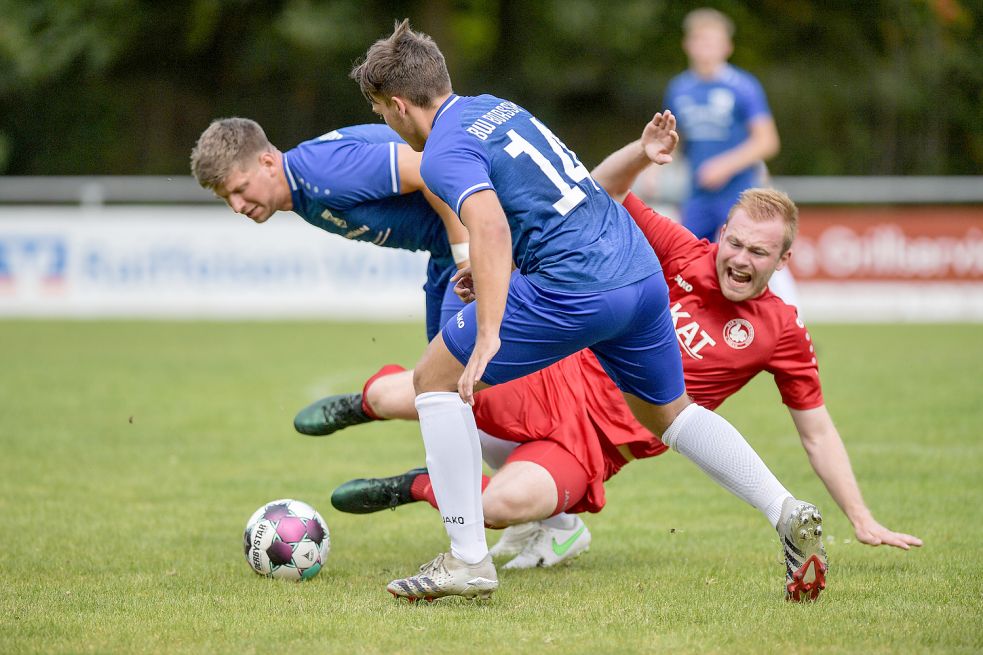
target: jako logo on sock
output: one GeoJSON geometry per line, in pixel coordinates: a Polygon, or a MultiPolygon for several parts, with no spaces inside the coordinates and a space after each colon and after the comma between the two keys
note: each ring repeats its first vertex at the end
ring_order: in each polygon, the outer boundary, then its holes
{"type": "Polygon", "coordinates": [[[446,523],[455,524],[459,524],[463,525],[464,521],[463,516],[443,516],[443,521],[446,523]]]}

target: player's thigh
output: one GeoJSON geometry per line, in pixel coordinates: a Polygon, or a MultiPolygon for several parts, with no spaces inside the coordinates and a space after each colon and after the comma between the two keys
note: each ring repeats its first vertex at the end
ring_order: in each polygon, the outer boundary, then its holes
{"type": "Polygon", "coordinates": [[[510,460],[492,477],[482,496],[482,500],[486,521],[492,525],[499,526],[547,518],[552,514],[557,502],[557,487],[549,471],[539,463],[526,460],[510,460]]]}
{"type": "Polygon", "coordinates": [[[620,290],[611,302],[634,303],[639,309],[630,327],[616,337],[591,346],[601,365],[620,389],[655,405],[667,405],[685,394],[682,363],[668,301],[668,290],[660,273],[634,285],[633,289],[620,290]]]}
{"type": "Polygon", "coordinates": [[[568,450],[558,442],[545,439],[527,442],[516,448],[506,461],[500,473],[507,473],[512,465],[529,464],[538,466],[540,471],[545,471],[548,477],[537,474],[537,483],[541,485],[537,490],[543,503],[537,507],[538,512],[547,511],[543,518],[554,515],[578,504],[586,494],[590,477],[584,465],[568,450]],[[552,486],[551,493],[547,493],[547,478],[552,486]],[[553,505],[547,508],[545,504],[546,499],[552,500],[553,505]]]}

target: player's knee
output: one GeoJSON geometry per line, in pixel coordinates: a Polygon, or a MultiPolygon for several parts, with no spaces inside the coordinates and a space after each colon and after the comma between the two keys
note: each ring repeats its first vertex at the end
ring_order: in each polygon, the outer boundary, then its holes
{"type": "Polygon", "coordinates": [[[482,496],[485,521],[491,527],[499,528],[544,518],[538,507],[539,503],[533,502],[525,490],[504,488],[494,489],[490,487],[482,496]]]}
{"type": "Polygon", "coordinates": [[[629,406],[638,421],[654,434],[661,437],[684,409],[693,402],[684,394],[678,398],[664,405],[656,405],[647,403],[639,399],[634,399],[635,403],[629,402],[629,406]]]}

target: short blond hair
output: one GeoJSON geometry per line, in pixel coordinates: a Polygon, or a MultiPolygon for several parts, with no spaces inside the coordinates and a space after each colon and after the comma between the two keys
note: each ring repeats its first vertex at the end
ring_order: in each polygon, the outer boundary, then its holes
{"type": "Polygon", "coordinates": [[[710,8],[699,8],[688,13],[685,17],[682,23],[684,34],[688,35],[699,26],[706,24],[713,24],[722,27],[731,39],[735,36],[735,27],[734,23],[728,16],[717,10],[710,8]]]}
{"type": "Polygon", "coordinates": [[[755,222],[774,220],[776,216],[784,222],[784,232],[782,254],[789,250],[797,234],[798,220],[798,208],[786,193],[772,188],[750,188],[742,192],[737,201],[731,208],[728,214],[728,222],[732,218],[736,211],[741,209],[755,222]]]}
{"type": "Polygon", "coordinates": [[[451,92],[451,82],[444,57],[433,39],[425,34],[413,31],[409,25],[409,19],[398,23],[389,37],[376,41],[368,50],[364,59],[353,68],[349,76],[357,82],[363,94],[368,100],[379,99],[387,100],[395,96],[404,97],[415,105],[422,108],[432,108],[435,99],[451,92]]]}
{"type": "Polygon", "coordinates": [[[261,153],[273,148],[261,126],[253,120],[236,117],[215,119],[201,135],[191,153],[191,167],[192,173],[202,187],[213,190],[220,186],[234,170],[244,168],[249,161],[261,153]]]}

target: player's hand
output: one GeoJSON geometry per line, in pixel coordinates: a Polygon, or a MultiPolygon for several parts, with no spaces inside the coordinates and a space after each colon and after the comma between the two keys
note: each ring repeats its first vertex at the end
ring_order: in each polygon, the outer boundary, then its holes
{"type": "Polygon", "coordinates": [[[679,138],[676,128],[676,119],[669,109],[655,115],[644,128],[641,139],[646,156],[653,162],[660,165],[670,163],[673,159],[671,154],[677,146],[679,138]]]}
{"type": "Polygon", "coordinates": [[[909,550],[911,546],[919,547],[923,545],[922,540],[915,536],[890,530],[871,518],[867,521],[854,527],[856,539],[862,543],[873,546],[884,545],[892,546],[905,550],[909,550]]]}
{"type": "Polygon", "coordinates": [[[455,282],[454,293],[465,303],[473,302],[476,298],[474,291],[474,284],[471,272],[471,267],[469,265],[459,269],[451,278],[451,282],[455,282]]]}
{"type": "Polygon", "coordinates": [[[726,162],[718,158],[712,158],[703,163],[695,172],[698,186],[708,190],[715,191],[726,185],[733,178],[734,172],[726,162]]]}
{"type": "Polygon", "coordinates": [[[464,402],[470,405],[474,406],[474,387],[482,377],[488,364],[498,351],[501,344],[498,336],[483,339],[480,335],[476,342],[475,346],[463,373],[459,379],[458,388],[460,396],[464,402]]]}

